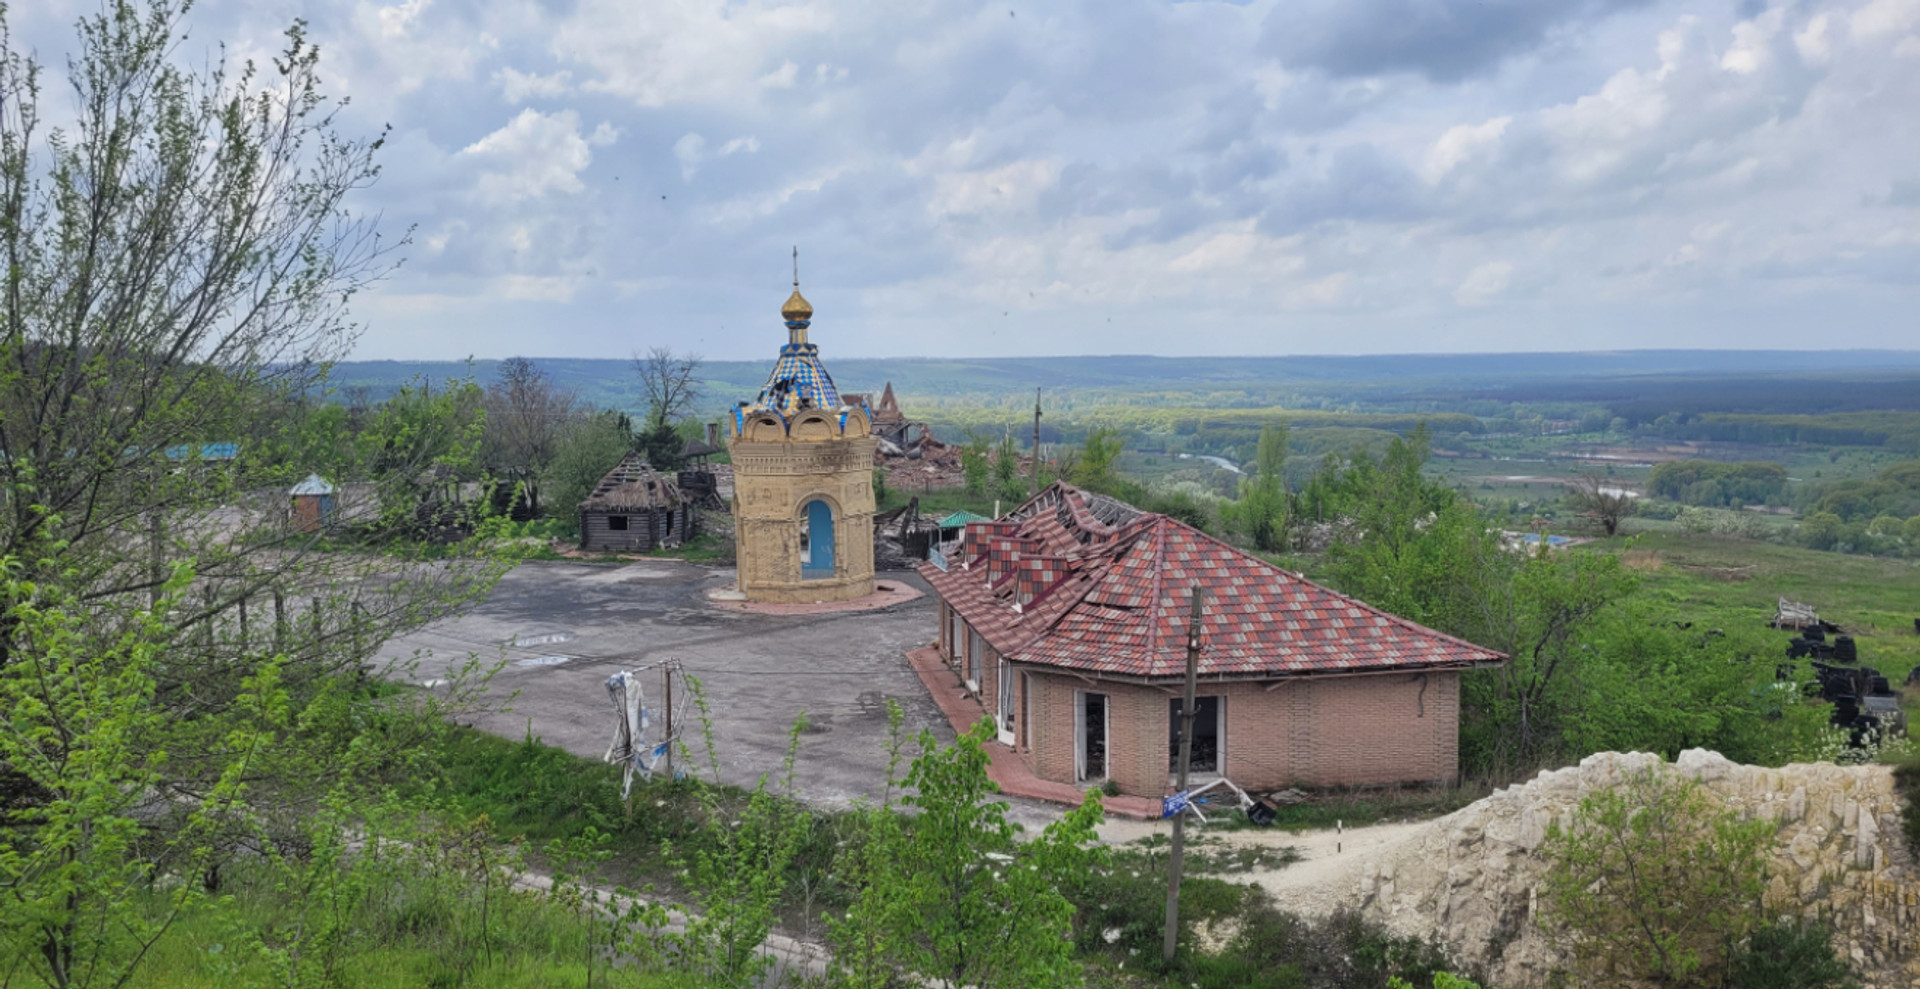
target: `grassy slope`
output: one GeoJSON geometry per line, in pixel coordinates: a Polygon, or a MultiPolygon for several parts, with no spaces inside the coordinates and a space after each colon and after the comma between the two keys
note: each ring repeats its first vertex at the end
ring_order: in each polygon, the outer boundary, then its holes
{"type": "MultiPolygon", "coordinates": [[[[1823,618],[1840,625],[1857,639],[1862,664],[1877,668],[1897,685],[1920,660],[1920,635],[1915,635],[1913,620],[1920,615],[1920,561],[1847,555],[1754,541],[1664,531],[1595,542],[1592,547],[1626,553],[1626,561],[1642,574],[1644,592],[1670,603],[1674,619],[1730,628],[1761,626],[1773,615],[1779,597],[1812,604],[1823,618]]],[[[1783,658],[1787,635],[1780,634],[1783,658]]]]}

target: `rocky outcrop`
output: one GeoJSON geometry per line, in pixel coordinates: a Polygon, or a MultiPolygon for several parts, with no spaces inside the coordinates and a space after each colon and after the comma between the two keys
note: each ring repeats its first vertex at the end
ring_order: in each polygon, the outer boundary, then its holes
{"type": "Polygon", "coordinates": [[[1651,766],[1696,778],[1732,809],[1777,823],[1768,906],[1779,913],[1825,918],[1837,928],[1837,948],[1853,960],[1857,975],[1869,986],[1920,986],[1920,877],[1899,833],[1902,806],[1887,767],[1798,764],[1776,769],[1739,765],[1706,750],[1688,750],[1669,766],[1654,755],[1603,753],[1504,790],[1437,820],[1354,865],[1354,904],[1399,933],[1436,938],[1496,984],[1514,989],[1548,985],[1550,973],[1566,966],[1565,954],[1536,925],[1536,889],[1544,863],[1539,853],[1551,822],[1568,823],[1582,796],[1651,766]]]}

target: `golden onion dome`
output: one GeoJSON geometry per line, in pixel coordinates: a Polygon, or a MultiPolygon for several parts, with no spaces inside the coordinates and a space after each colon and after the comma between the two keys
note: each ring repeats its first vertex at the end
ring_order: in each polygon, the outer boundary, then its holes
{"type": "Polygon", "coordinates": [[[813,308],[796,287],[782,307],[781,314],[788,321],[796,322],[803,321],[810,321],[813,312],[813,308]]]}

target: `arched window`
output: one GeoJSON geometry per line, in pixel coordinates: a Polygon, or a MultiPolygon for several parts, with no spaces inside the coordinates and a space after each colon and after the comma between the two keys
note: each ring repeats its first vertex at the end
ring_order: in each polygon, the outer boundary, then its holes
{"type": "Polygon", "coordinates": [[[831,578],[835,572],[834,522],[832,508],[825,501],[816,499],[802,506],[800,522],[800,541],[801,575],[803,579],[831,578]]]}

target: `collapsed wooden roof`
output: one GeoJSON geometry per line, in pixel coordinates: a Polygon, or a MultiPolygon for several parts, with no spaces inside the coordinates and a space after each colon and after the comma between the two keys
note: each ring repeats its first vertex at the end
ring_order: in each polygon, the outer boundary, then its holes
{"type": "Polygon", "coordinates": [[[593,491],[579,506],[582,510],[620,513],[625,512],[635,513],[684,507],[685,499],[676,484],[654,470],[639,451],[629,453],[601,479],[593,491]]]}

